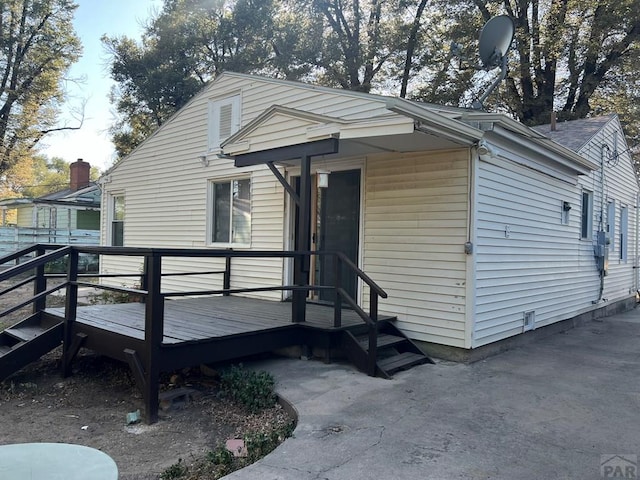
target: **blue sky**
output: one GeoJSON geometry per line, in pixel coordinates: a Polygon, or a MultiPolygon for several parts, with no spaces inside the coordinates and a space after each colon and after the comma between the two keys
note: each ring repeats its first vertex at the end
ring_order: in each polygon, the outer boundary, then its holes
{"type": "Polygon", "coordinates": [[[82,78],[82,83],[69,82],[67,86],[70,98],[65,107],[62,122],[71,125],[77,123],[73,118],[73,109],[78,110],[83,101],[86,101],[84,125],[80,130],[57,133],[46,137],[39,146],[42,152],[50,157],[58,156],[69,162],[81,158],[102,170],[112,165],[114,158],[114,152],[107,130],[113,119],[108,94],[112,84],[108,71],[108,57],[100,41],[102,35],[116,36],[125,35],[139,40],[142,29],[141,25],[153,11],[161,8],[163,0],[75,0],[79,6],[76,11],[74,24],[77,33],[81,39],[84,50],[82,58],[71,69],[69,78],[75,79],[82,78]]]}

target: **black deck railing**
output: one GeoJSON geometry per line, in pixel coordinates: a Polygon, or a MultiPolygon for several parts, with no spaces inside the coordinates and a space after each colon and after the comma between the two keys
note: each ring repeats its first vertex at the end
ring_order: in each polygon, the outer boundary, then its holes
{"type": "MultiPolygon", "coordinates": [[[[76,319],[78,296],[78,288],[84,286],[136,296],[145,302],[145,363],[150,366],[159,364],[155,360],[162,346],[164,326],[164,302],[166,298],[186,296],[213,295],[227,295],[275,291],[291,291],[300,293],[292,296],[292,321],[297,321],[296,315],[304,312],[307,294],[311,291],[331,290],[335,291],[334,312],[334,327],[340,327],[342,322],[342,310],[345,305],[356,313],[368,328],[368,373],[373,376],[376,372],[378,320],[378,302],[380,297],[387,298],[386,293],[368,276],[341,252],[293,251],[247,251],[196,249],[78,246],[34,245],[20,251],[0,258],[0,267],[32,255],[31,259],[0,272],[0,282],[26,274],[30,275],[1,291],[1,296],[33,281],[33,297],[0,313],[0,318],[32,303],[34,313],[46,309],[46,296],[66,287],[64,349],[71,344],[72,326],[76,319]],[[234,259],[269,258],[294,259],[309,264],[310,256],[330,256],[334,258],[335,285],[292,284],[244,288],[232,287],[234,259]],[[141,272],[102,273],[79,273],[79,258],[81,254],[100,256],[117,256],[142,257],[143,265],[141,272]],[[163,291],[162,279],[169,277],[221,274],[220,288],[206,289],[191,291],[163,291]],[[219,269],[196,271],[163,272],[163,261],[167,258],[221,258],[225,265],[219,269]],[[368,312],[342,287],[341,280],[344,269],[356,276],[369,287],[369,305],[368,312]],[[45,266],[67,256],[66,274],[46,273],[45,266]],[[117,278],[139,279],[136,286],[117,286],[95,280],[117,278]],[[52,288],[47,288],[47,278],[63,277],[64,281],[52,288]]],[[[149,371],[150,375],[160,373],[149,371]]]]}

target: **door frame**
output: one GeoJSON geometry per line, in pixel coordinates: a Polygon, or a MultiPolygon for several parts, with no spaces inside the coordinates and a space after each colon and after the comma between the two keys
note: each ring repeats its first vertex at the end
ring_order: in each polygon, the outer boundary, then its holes
{"type": "MultiPolygon", "coordinates": [[[[333,172],[356,170],[360,170],[360,204],[358,234],[357,257],[358,266],[362,269],[362,263],[364,255],[364,215],[365,211],[366,159],[361,157],[348,160],[334,160],[330,161],[322,160],[312,160],[311,165],[311,173],[314,177],[313,186],[317,191],[317,185],[315,178],[317,170],[323,170],[333,172]]],[[[284,244],[285,250],[293,250],[295,243],[295,203],[288,194],[284,191],[285,199],[284,232],[284,244]]],[[[285,259],[283,269],[283,284],[293,284],[293,263],[291,259],[285,259]]],[[[291,185],[292,178],[300,175],[300,166],[284,168],[284,176],[291,185]]],[[[361,304],[363,296],[363,289],[362,280],[358,276],[356,286],[356,301],[361,304]]],[[[312,194],[314,206],[312,210],[314,216],[318,214],[316,207],[316,190],[312,194]]],[[[291,292],[283,290],[283,301],[291,297],[291,292]]],[[[331,174],[329,174],[329,182],[331,182],[331,174]]],[[[314,224],[313,231],[316,228],[314,224]]]]}

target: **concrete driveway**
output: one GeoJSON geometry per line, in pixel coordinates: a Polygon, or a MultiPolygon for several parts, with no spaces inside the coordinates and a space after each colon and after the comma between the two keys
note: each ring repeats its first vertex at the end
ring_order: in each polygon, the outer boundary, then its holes
{"type": "Polygon", "coordinates": [[[343,479],[569,479],[636,478],[635,466],[640,452],[640,308],[626,313],[601,319],[473,364],[460,364],[445,362],[417,367],[387,380],[367,377],[347,365],[284,359],[258,363],[255,367],[271,371],[276,377],[279,393],[290,401],[299,412],[299,423],[293,437],[261,461],[226,478],[237,479],[343,479]]]}

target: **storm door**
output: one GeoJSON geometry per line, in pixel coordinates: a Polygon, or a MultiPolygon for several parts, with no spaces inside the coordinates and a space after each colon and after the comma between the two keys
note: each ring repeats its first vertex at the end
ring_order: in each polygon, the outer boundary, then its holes
{"type": "MultiPolygon", "coordinates": [[[[332,172],[329,176],[328,186],[317,190],[317,200],[315,230],[313,237],[314,243],[313,248],[322,251],[339,251],[345,254],[354,264],[358,264],[359,229],[360,219],[360,170],[332,172]]],[[[320,256],[315,263],[314,277],[317,284],[331,286],[335,284],[334,256],[320,256]]],[[[341,284],[351,297],[357,300],[357,280],[352,271],[343,266],[341,284]]],[[[335,292],[331,290],[322,290],[319,294],[319,300],[333,302],[335,298],[335,292]]]]}
{"type": "MultiPolygon", "coordinates": [[[[319,187],[317,176],[313,175],[312,181],[311,234],[311,249],[317,251],[339,251],[344,253],[354,264],[358,263],[360,209],[360,170],[350,170],[348,171],[333,171],[328,175],[328,187],[319,187]]],[[[334,256],[312,256],[311,260],[310,283],[316,285],[335,286],[334,256]]],[[[343,267],[342,278],[342,287],[357,301],[357,278],[348,269],[343,267]]],[[[310,291],[309,298],[317,301],[333,303],[336,294],[333,290],[310,291]]],[[[298,207],[292,210],[292,225],[295,232],[298,227],[298,207]]],[[[294,177],[292,181],[295,191],[299,193],[300,184],[299,177],[294,177]]],[[[297,244],[297,236],[293,236],[294,250],[301,250],[297,244]]]]}

